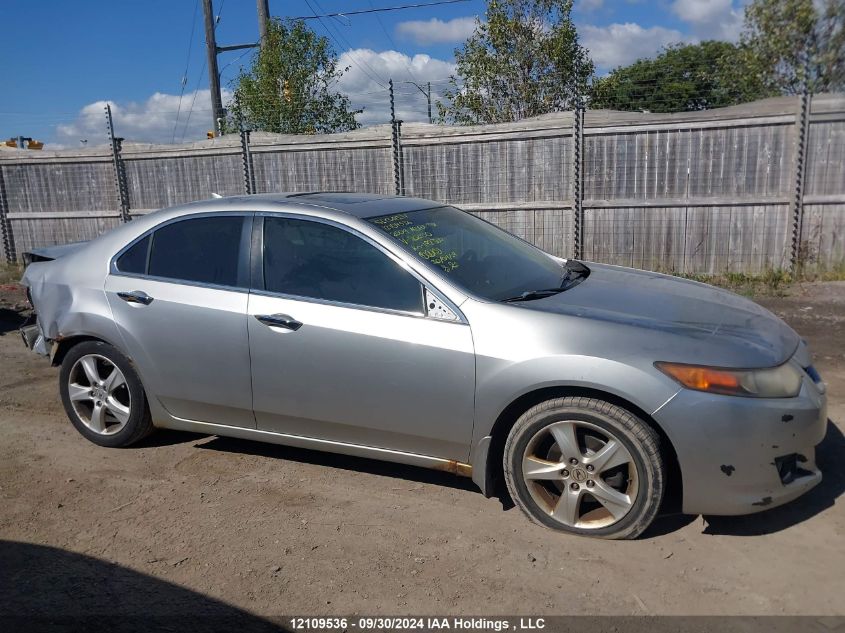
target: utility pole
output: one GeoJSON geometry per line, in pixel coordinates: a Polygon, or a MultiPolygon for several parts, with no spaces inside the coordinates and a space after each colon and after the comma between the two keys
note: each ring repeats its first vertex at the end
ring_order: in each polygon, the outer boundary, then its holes
{"type": "Polygon", "coordinates": [[[428,122],[433,124],[432,115],[431,92],[431,87],[430,82],[426,82],[426,88],[424,88],[415,82],[411,81],[406,81],[402,83],[404,83],[412,85],[416,87],[422,94],[426,96],[427,100],[427,106],[428,122]]]}
{"type": "Polygon", "coordinates": [[[212,104],[212,112],[215,134],[221,133],[224,117],[217,57],[222,52],[258,47],[264,45],[267,33],[267,26],[270,18],[269,7],[269,0],[257,0],[257,6],[259,33],[260,39],[258,43],[241,44],[221,47],[217,47],[215,34],[216,20],[213,14],[212,0],[203,0],[208,64],[209,82],[212,104]]]}
{"type": "Polygon", "coordinates": [[[203,5],[205,24],[205,31],[207,50],[207,61],[211,99],[213,124],[216,136],[221,131],[219,122],[224,117],[222,102],[219,73],[217,60],[218,50],[216,43],[215,32],[215,19],[213,13],[212,0],[203,0],[203,5]]]}
{"type": "Polygon", "coordinates": [[[257,9],[259,32],[259,44],[262,49],[264,47],[267,34],[267,24],[270,18],[269,5],[269,0],[257,0],[257,9]]]}

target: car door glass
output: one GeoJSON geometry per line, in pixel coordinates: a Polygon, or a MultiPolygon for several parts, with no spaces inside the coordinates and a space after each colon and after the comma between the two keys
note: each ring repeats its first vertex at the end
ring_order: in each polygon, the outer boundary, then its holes
{"type": "Polygon", "coordinates": [[[325,223],[281,217],[266,217],[264,221],[264,277],[266,290],[278,293],[409,312],[423,313],[421,283],[376,247],[350,232],[325,223]]]}
{"type": "Polygon", "coordinates": [[[148,275],[177,280],[228,286],[238,286],[239,255],[244,218],[239,216],[197,218],[179,221],[164,226],[153,232],[148,275]]]}
{"type": "Polygon", "coordinates": [[[148,235],[133,245],[120,256],[116,262],[116,268],[121,272],[139,274],[145,274],[147,264],[150,236],[148,235]]]}

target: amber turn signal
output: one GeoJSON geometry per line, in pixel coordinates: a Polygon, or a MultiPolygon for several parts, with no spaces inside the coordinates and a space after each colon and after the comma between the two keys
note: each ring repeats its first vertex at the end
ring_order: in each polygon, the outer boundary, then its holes
{"type": "Polygon", "coordinates": [[[658,368],[666,373],[688,388],[706,391],[725,389],[735,391],[741,388],[738,376],[732,372],[705,367],[666,363],[658,363],[658,368]]]}
{"type": "Polygon", "coordinates": [[[776,398],[793,397],[799,393],[802,379],[801,371],[788,362],[777,367],[748,370],[737,370],[668,362],[656,362],[655,367],[687,388],[707,392],[729,395],[776,398]]]}

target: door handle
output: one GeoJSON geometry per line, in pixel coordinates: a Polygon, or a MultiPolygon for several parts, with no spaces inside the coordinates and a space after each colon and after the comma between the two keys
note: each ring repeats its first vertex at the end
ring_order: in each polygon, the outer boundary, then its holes
{"type": "Polygon", "coordinates": [[[135,290],[130,292],[117,292],[117,296],[128,303],[136,303],[145,305],[149,305],[153,300],[153,298],[142,291],[135,290]]]}
{"type": "Polygon", "coordinates": [[[271,315],[255,315],[256,320],[269,327],[279,327],[294,331],[298,330],[303,324],[289,316],[284,314],[275,314],[271,315]]]}

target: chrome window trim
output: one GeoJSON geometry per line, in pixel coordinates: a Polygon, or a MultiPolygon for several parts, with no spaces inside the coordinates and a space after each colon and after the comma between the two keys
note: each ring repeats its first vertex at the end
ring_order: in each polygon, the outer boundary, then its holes
{"type": "MultiPolygon", "coordinates": [[[[382,244],[353,227],[331,219],[315,216],[299,214],[295,212],[281,211],[255,211],[255,219],[267,217],[281,217],[304,221],[312,221],[332,226],[356,236],[373,246],[410,274],[420,283],[423,312],[410,312],[361,304],[350,303],[269,291],[263,288],[251,288],[250,292],[263,296],[276,297],[286,299],[376,312],[396,315],[430,319],[438,322],[468,325],[466,318],[459,308],[425,278],[416,271],[405,259],[389,250],[382,244]],[[437,319],[427,314],[422,288],[426,288],[452,309],[459,318],[455,321],[437,319]]],[[[257,263],[253,264],[254,268],[260,268],[263,272],[263,235],[262,235],[260,252],[253,253],[253,258],[259,258],[257,263]]]]}
{"type": "Polygon", "coordinates": [[[373,306],[343,302],[326,299],[281,293],[274,292],[260,289],[251,289],[249,293],[255,295],[316,304],[374,312],[403,316],[419,318],[429,318],[428,315],[422,312],[411,312],[373,306]]]}
{"type": "MultiPolygon", "coordinates": [[[[144,274],[122,272],[117,267],[117,260],[137,243],[164,227],[178,222],[209,217],[232,217],[251,218],[245,224],[239,245],[238,268],[238,275],[240,279],[242,266],[246,266],[247,283],[249,278],[251,250],[248,238],[252,231],[252,220],[256,213],[252,211],[217,211],[213,212],[201,212],[183,215],[163,221],[139,235],[124,246],[113,255],[109,262],[109,274],[114,276],[148,280],[187,286],[246,293],[250,292],[250,282],[245,286],[236,286],[216,284],[205,282],[144,274]]],[[[147,269],[149,269],[149,260],[152,249],[152,239],[147,254],[147,269]]]]}
{"type": "Polygon", "coordinates": [[[131,273],[123,273],[119,271],[110,274],[117,277],[131,278],[164,283],[169,283],[177,285],[195,287],[207,289],[218,290],[248,294],[250,293],[250,288],[216,284],[186,280],[131,273]]]}

